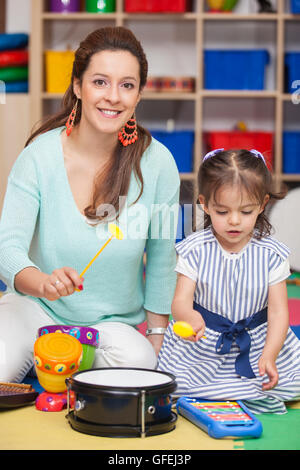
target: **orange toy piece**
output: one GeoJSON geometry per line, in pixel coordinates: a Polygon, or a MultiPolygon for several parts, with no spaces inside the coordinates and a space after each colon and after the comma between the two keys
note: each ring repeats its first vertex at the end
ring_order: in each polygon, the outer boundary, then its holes
{"type": "Polygon", "coordinates": [[[34,360],[37,376],[40,384],[46,391],[55,393],[64,392],[67,388],[65,380],[79,368],[83,353],[83,349],[81,343],[73,336],[59,332],[60,333],[51,333],[39,337],[34,344],[34,360]]]}

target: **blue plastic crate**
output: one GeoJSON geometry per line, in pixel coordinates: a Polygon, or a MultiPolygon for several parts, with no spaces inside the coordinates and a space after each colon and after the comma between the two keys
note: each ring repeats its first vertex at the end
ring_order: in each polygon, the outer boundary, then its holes
{"type": "Polygon", "coordinates": [[[266,50],[206,50],[204,53],[204,85],[205,89],[223,90],[263,90],[265,87],[265,72],[266,66],[270,61],[270,53],[266,50]]]}
{"type": "Polygon", "coordinates": [[[169,131],[153,130],[155,131],[151,131],[151,135],[156,139],[163,144],[169,149],[173,156],[176,162],[178,169],[179,173],[187,173],[192,172],[193,166],[194,133],[195,132],[187,130],[167,132],[169,131]]]}
{"type": "Polygon", "coordinates": [[[7,287],[0,279],[0,292],[2,292],[6,291],[7,287]]]}
{"type": "Polygon", "coordinates": [[[283,173],[295,173],[300,174],[300,132],[288,131],[283,132],[283,173]]]}
{"type": "Polygon", "coordinates": [[[295,87],[299,88],[300,74],[300,52],[287,52],[285,55],[286,77],[286,91],[290,93],[294,93],[296,89],[295,87]],[[295,85],[293,88],[293,84],[295,84],[295,85]],[[296,84],[297,80],[298,84],[296,84]]]}
{"type": "Polygon", "coordinates": [[[295,14],[300,14],[300,0],[291,0],[291,12],[295,14]]]}

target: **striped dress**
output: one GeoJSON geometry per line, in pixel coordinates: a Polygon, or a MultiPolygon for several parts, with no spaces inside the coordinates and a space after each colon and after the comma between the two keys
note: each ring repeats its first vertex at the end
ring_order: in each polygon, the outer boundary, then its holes
{"type": "MultiPolygon", "coordinates": [[[[216,350],[216,344],[221,333],[207,327],[205,331],[206,339],[201,339],[195,343],[179,338],[173,331],[171,321],[165,334],[164,342],[158,358],[158,370],[169,372],[175,375],[177,384],[176,396],[199,397],[214,400],[242,400],[255,413],[267,412],[286,413],[286,408],[284,402],[300,398],[300,342],[290,328],[285,341],[275,363],[279,374],[279,382],[273,390],[262,391],[262,383],[268,381],[267,376],[259,377],[258,362],[266,340],[267,323],[264,323],[247,332],[251,339],[249,359],[255,378],[248,378],[237,374],[235,366],[240,349],[234,340],[227,354],[219,354],[216,350]]],[[[211,312],[217,313],[234,323],[247,318],[267,307],[268,293],[270,280],[288,258],[289,250],[285,245],[270,236],[259,240],[254,238],[238,253],[232,254],[225,251],[218,242],[210,228],[199,232],[195,232],[175,246],[179,257],[177,271],[193,279],[196,283],[194,301],[211,312]]],[[[284,277],[288,277],[288,272],[284,277]]]]}

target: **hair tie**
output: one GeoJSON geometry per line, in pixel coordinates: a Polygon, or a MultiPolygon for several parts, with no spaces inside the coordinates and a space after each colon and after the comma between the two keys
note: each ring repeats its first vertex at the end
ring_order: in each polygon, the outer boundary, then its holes
{"type": "MultiPolygon", "coordinates": [[[[203,161],[203,162],[208,159],[214,156],[223,151],[224,151],[224,148],[219,148],[221,149],[216,149],[211,151],[204,156],[203,161]]],[[[250,153],[257,158],[260,158],[264,163],[267,166],[265,159],[261,152],[257,151],[259,150],[252,149],[251,148],[250,153]]]]}
{"type": "Polygon", "coordinates": [[[265,159],[261,152],[258,151],[254,149],[251,149],[250,152],[251,153],[258,158],[259,158],[263,161],[266,166],[267,166],[265,159]]]}
{"type": "Polygon", "coordinates": [[[224,148],[220,149],[216,149],[211,151],[204,156],[203,161],[203,162],[209,158],[210,158],[216,155],[216,154],[221,152],[224,151],[224,148]]]}

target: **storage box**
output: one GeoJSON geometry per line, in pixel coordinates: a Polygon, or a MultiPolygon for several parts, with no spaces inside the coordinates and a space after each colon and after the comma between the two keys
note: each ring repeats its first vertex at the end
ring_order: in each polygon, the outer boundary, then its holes
{"type": "Polygon", "coordinates": [[[157,130],[159,131],[151,131],[152,136],[163,144],[169,149],[173,156],[176,162],[178,169],[179,173],[187,173],[192,172],[193,166],[194,133],[193,131],[176,131],[170,132],[157,130]]]}
{"type": "Polygon", "coordinates": [[[0,292],[5,292],[7,288],[7,286],[3,283],[4,282],[0,280],[0,292]]]}
{"type": "Polygon", "coordinates": [[[291,12],[295,14],[300,14],[300,0],[292,0],[290,1],[291,5],[291,12]]]}
{"type": "Polygon", "coordinates": [[[46,91],[50,93],[65,93],[70,83],[74,58],[74,51],[60,51],[50,50],[45,52],[46,86],[46,91]]]}
{"type": "Polygon", "coordinates": [[[285,91],[290,93],[294,93],[299,86],[300,80],[300,52],[287,52],[285,55],[285,91]],[[298,82],[296,85],[296,81],[298,82]],[[294,88],[293,86],[294,83],[294,88]]]}
{"type": "Polygon", "coordinates": [[[263,90],[265,87],[265,69],[270,60],[270,56],[268,50],[206,50],[204,53],[204,85],[205,89],[225,90],[263,90]]]}
{"type": "Polygon", "coordinates": [[[244,132],[238,131],[215,131],[204,133],[204,139],[207,147],[207,151],[209,151],[220,148],[224,148],[225,150],[232,149],[244,149],[248,150],[255,149],[259,151],[264,155],[267,165],[271,169],[273,165],[273,143],[274,137],[272,133],[266,132],[260,132],[248,131],[244,132]]]}
{"type": "Polygon", "coordinates": [[[115,12],[116,8],[116,4],[115,0],[100,0],[102,1],[96,0],[85,0],[85,9],[87,12],[94,13],[108,13],[115,12]]]}
{"type": "Polygon", "coordinates": [[[60,13],[69,13],[76,12],[80,11],[80,0],[50,0],[50,10],[51,12],[60,13]]]}
{"type": "Polygon", "coordinates": [[[283,173],[293,173],[300,174],[300,132],[288,131],[283,132],[283,173]]]}
{"type": "Polygon", "coordinates": [[[190,10],[190,0],[125,0],[125,11],[128,12],[137,12],[135,13],[142,12],[152,13],[163,12],[171,12],[169,13],[176,12],[181,13],[190,10]]]}

